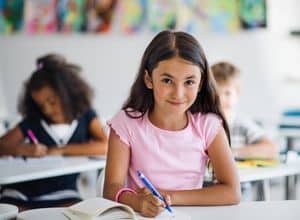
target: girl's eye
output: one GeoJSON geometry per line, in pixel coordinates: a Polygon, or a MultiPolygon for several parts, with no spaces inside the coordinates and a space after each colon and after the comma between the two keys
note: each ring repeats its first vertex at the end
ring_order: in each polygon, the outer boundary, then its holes
{"type": "Polygon", "coordinates": [[[191,80],[188,80],[184,83],[187,85],[191,85],[195,84],[195,81],[191,80]]]}
{"type": "Polygon", "coordinates": [[[52,106],[56,104],[56,100],[52,99],[50,101],[49,99],[49,104],[52,105],[52,106]]]}
{"type": "Polygon", "coordinates": [[[162,82],[167,84],[171,84],[172,82],[172,80],[168,78],[164,78],[163,80],[162,78],[162,82]]]}

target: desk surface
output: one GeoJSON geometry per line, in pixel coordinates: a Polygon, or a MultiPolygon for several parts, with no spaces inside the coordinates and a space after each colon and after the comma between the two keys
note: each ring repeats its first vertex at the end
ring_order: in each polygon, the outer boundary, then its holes
{"type": "Polygon", "coordinates": [[[48,158],[34,159],[25,161],[21,159],[18,159],[14,161],[7,161],[5,162],[1,161],[0,184],[1,185],[20,182],[45,178],[63,175],[75,173],[92,170],[100,169],[104,167],[106,163],[104,159],[90,159],[87,157],[64,157],[62,158],[54,158],[50,159],[48,158]]]}
{"type": "Polygon", "coordinates": [[[245,168],[241,168],[238,170],[240,179],[240,182],[246,182],[274,178],[288,176],[295,175],[300,173],[300,160],[295,161],[295,162],[287,164],[281,164],[277,166],[271,167],[261,167],[245,168]]]}
{"type": "MultiPolygon", "coordinates": [[[[105,159],[90,159],[86,157],[64,157],[60,158],[50,158],[33,159],[25,161],[21,159],[15,159],[11,161],[0,161],[1,168],[0,177],[0,185],[8,184],[13,183],[44,178],[57,176],[91,170],[100,169],[104,168],[106,162],[105,159]]],[[[240,182],[244,182],[268,179],[273,178],[294,175],[300,173],[300,159],[294,163],[288,164],[281,164],[275,167],[243,168],[239,169],[240,182]]]]}
{"type": "MultiPolygon", "coordinates": [[[[218,206],[200,207],[196,206],[192,207],[173,207],[176,209],[186,213],[190,215],[192,220],[204,219],[215,220],[251,220],[255,219],[288,220],[296,220],[300,219],[300,201],[294,200],[290,200],[288,201],[282,201],[260,202],[244,202],[234,206],[218,206]]],[[[18,220],[41,220],[39,219],[48,220],[69,220],[62,213],[63,208],[49,208],[47,209],[39,209],[22,212],[18,215],[18,220]]]]}
{"type": "Polygon", "coordinates": [[[279,129],[279,135],[285,137],[287,137],[300,138],[300,129],[296,128],[292,129],[294,128],[282,128],[284,129],[279,129]]]}

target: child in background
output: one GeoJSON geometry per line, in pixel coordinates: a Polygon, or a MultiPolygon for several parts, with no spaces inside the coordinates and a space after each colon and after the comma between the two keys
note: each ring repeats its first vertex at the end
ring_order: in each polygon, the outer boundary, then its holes
{"type": "MultiPolygon", "coordinates": [[[[278,154],[276,145],[267,137],[263,129],[256,124],[255,122],[248,119],[239,117],[235,110],[237,105],[240,93],[240,70],[232,64],[227,62],[220,62],[215,64],[211,67],[215,80],[216,80],[222,108],[229,126],[231,137],[231,146],[234,157],[239,158],[247,158],[270,159],[277,158],[278,154]]],[[[252,200],[252,188],[250,183],[242,183],[243,200],[252,200]]],[[[255,183],[257,190],[261,190],[260,182],[255,183]]],[[[262,193],[257,193],[257,197],[254,200],[260,200],[263,198],[259,198],[262,193]]]]}
{"type": "MultiPolygon", "coordinates": [[[[95,112],[91,107],[91,102],[92,92],[89,86],[79,75],[81,69],[76,65],[67,62],[64,57],[54,54],[49,54],[45,56],[37,59],[37,68],[26,82],[24,86],[24,94],[19,103],[19,112],[23,115],[23,120],[14,128],[0,138],[0,155],[6,155],[32,157],[40,157],[48,155],[80,156],[99,155],[105,155],[107,150],[107,138],[100,121],[95,112]],[[28,132],[31,130],[36,137],[37,141],[30,139],[28,132]]],[[[1,194],[0,202],[4,202],[16,204],[22,209],[65,205],[80,201],[80,197],[77,191],[76,182],[77,174],[73,174],[63,176],[31,181],[3,186],[1,194]]]]}
{"type": "Polygon", "coordinates": [[[240,72],[237,67],[227,62],[220,62],[215,64],[211,67],[213,74],[217,83],[221,104],[226,119],[229,125],[231,137],[231,145],[234,156],[238,158],[259,158],[264,159],[269,158],[274,158],[278,157],[276,145],[268,138],[262,128],[258,126],[255,122],[248,119],[239,117],[236,112],[236,105],[237,105],[240,93],[240,72]]]}
{"type": "Polygon", "coordinates": [[[137,175],[137,170],[142,171],[165,198],[168,205],[214,205],[237,204],[240,199],[240,186],[237,173],[229,144],[229,132],[227,124],[221,113],[219,101],[212,76],[204,53],[200,45],[195,38],[184,32],[161,31],[151,42],[144,53],[137,77],[131,89],[131,93],[121,111],[108,123],[111,129],[109,140],[108,154],[104,187],[104,197],[113,200],[129,205],[144,216],[154,217],[162,211],[166,204],[146,190],[137,175]],[[202,188],[208,158],[212,162],[218,183],[210,187],[202,188]],[[128,188],[125,186],[126,179],[128,188]]]}

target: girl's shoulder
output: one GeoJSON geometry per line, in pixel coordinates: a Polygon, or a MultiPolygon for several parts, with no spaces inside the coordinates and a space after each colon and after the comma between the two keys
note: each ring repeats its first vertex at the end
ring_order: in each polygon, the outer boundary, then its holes
{"type": "Polygon", "coordinates": [[[83,117],[92,118],[97,116],[97,112],[92,108],[89,108],[83,112],[81,116],[83,117]]]}
{"type": "Polygon", "coordinates": [[[206,148],[207,148],[215,137],[216,135],[222,127],[222,120],[217,114],[211,113],[196,113],[192,114],[192,125],[196,132],[202,136],[205,141],[206,145],[205,143],[206,148]]]}
{"type": "Polygon", "coordinates": [[[122,123],[126,122],[131,123],[137,122],[142,118],[142,114],[140,112],[132,110],[133,109],[127,109],[125,110],[121,110],[114,115],[109,121],[109,122],[122,123]]]}
{"type": "Polygon", "coordinates": [[[220,117],[220,116],[216,115],[218,114],[212,113],[205,113],[199,112],[195,113],[190,113],[190,117],[192,118],[192,122],[199,125],[200,124],[205,125],[203,124],[212,123],[220,123],[222,121],[220,117]]]}

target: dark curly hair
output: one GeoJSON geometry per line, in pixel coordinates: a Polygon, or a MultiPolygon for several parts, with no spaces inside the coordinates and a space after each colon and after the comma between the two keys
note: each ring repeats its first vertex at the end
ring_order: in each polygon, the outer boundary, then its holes
{"type": "Polygon", "coordinates": [[[29,79],[24,83],[24,87],[19,100],[18,109],[22,116],[32,119],[38,119],[43,118],[48,120],[34,101],[31,95],[33,91],[37,91],[44,87],[48,86],[54,90],[56,94],[60,97],[63,108],[63,111],[68,122],[70,122],[74,119],[79,117],[82,113],[91,107],[91,100],[93,95],[93,91],[89,86],[79,75],[81,71],[80,67],[72,63],[68,63],[64,57],[58,54],[48,54],[37,59],[36,63],[38,69],[34,71],[29,79]]]}
{"type": "Polygon", "coordinates": [[[147,71],[151,77],[153,71],[161,61],[170,59],[174,57],[179,57],[196,65],[200,68],[201,74],[201,89],[198,93],[196,100],[192,105],[189,110],[191,113],[195,113],[199,112],[204,113],[214,113],[222,119],[224,128],[230,144],[230,135],[228,125],[221,110],[219,97],[216,88],[215,81],[209,68],[205,54],[199,42],[190,34],[183,32],[174,32],[169,30],[165,30],[157,34],[147,47],[143,55],[137,76],[131,88],[130,95],[122,108],[129,117],[136,118],[143,117],[147,111],[152,111],[154,107],[154,102],[153,91],[146,87],[144,80],[145,71],[147,71]],[[142,114],[135,116],[130,113],[138,111],[142,114]]]}

